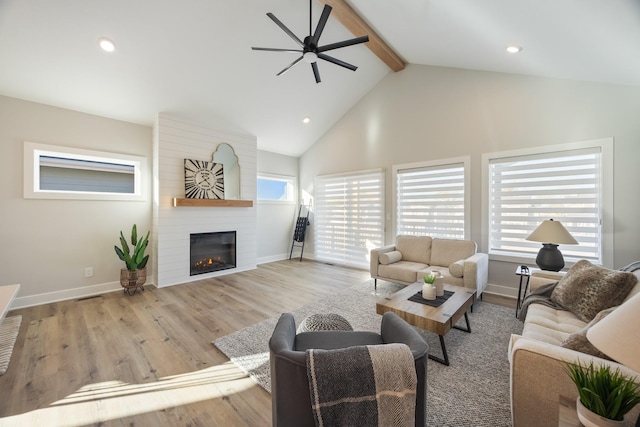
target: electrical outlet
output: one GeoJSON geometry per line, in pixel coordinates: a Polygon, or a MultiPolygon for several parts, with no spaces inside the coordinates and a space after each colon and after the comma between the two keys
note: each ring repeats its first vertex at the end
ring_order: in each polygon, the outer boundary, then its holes
{"type": "Polygon", "coordinates": [[[93,275],[93,268],[91,267],[86,267],[85,270],[85,277],[92,277],[93,275]]]}

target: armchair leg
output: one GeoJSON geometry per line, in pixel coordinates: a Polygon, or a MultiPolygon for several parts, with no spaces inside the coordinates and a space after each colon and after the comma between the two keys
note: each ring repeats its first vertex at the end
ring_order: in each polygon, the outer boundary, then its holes
{"type": "Polygon", "coordinates": [[[374,278],[374,291],[377,291],[377,280],[378,279],[374,278]]]}

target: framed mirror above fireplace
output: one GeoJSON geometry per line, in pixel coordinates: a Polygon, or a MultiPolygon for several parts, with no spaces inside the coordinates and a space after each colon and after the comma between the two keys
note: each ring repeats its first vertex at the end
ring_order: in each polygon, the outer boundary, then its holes
{"type": "Polygon", "coordinates": [[[217,148],[212,157],[212,162],[217,163],[221,163],[223,167],[224,180],[225,184],[224,189],[224,200],[241,200],[240,189],[240,168],[238,158],[233,148],[228,143],[220,143],[217,148]]]}

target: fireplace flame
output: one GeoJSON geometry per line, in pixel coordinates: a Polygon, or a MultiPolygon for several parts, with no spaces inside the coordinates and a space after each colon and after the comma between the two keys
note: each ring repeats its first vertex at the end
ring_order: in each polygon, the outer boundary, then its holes
{"type": "Polygon", "coordinates": [[[216,257],[204,258],[199,260],[194,263],[194,268],[197,269],[201,269],[210,268],[210,267],[215,265],[221,267],[225,266],[225,263],[222,257],[218,256],[216,257]]]}

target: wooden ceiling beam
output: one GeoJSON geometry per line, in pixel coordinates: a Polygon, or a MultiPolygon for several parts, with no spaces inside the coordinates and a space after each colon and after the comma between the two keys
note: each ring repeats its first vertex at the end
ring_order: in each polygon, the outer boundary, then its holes
{"type": "Polygon", "coordinates": [[[328,5],[333,8],[331,16],[335,17],[344,26],[357,37],[368,35],[370,41],[364,44],[387,65],[396,72],[403,70],[406,64],[396,52],[389,46],[384,41],[353,9],[345,0],[318,0],[319,3],[328,5]]]}

